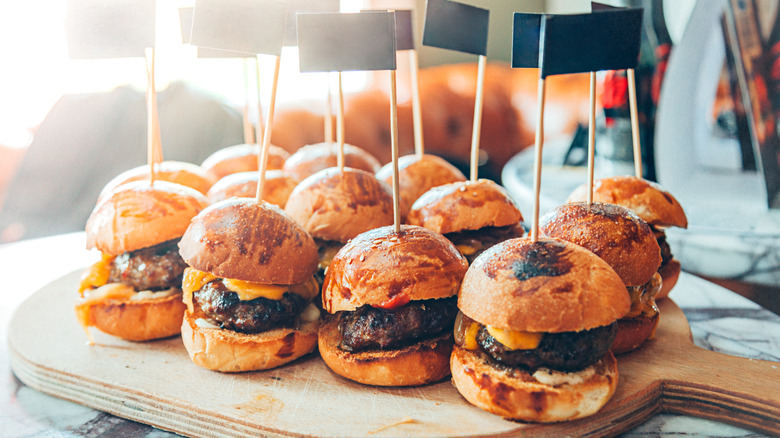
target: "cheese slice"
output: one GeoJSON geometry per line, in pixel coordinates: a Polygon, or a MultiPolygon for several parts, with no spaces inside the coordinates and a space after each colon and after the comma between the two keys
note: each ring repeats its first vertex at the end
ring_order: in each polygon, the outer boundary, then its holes
{"type": "Polygon", "coordinates": [[[108,283],[110,272],[110,267],[115,257],[103,254],[101,260],[95,263],[86,270],[82,275],[79,289],[79,293],[83,295],[84,291],[101,287],[108,283]]]}
{"type": "Polygon", "coordinates": [[[479,324],[473,321],[466,329],[464,334],[463,343],[462,347],[468,350],[475,350],[478,348],[478,344],[476,338],[480,328],[479,324]]]}
{"type": "Polygon", "coordinates": [[[543,337],[543,333],[535,332],[516,331],[512,330],[495,328],[496,327],[487,326],[487,331],[500,343],[510,350],[529,350],[537,348],[543,337]]]}
{"type": "Polygon", "coordinates": [[[470,245],[466,245],[462,244],[460,245],[456,245],[456,249],[463,255],[465,256],[469,256],[474,254],[477,252],[477,248],[474,247],[470,245]]]}

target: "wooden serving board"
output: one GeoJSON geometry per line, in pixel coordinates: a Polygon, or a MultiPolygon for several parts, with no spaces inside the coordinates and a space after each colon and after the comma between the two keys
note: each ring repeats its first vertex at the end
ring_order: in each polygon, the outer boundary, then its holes
{"type": "Polygon", "coordinates": [[[733,357],[695,347],[685,315],[670,299],[661,303],[662,318],[655,339],[637,352],[618,357],[620,378],[618,389],[611,401],[596,415],[576,421],[544,425],[509,422],[468,404],[449,381],[418,388],[384,388],[363,386],[333,374],[316,354],[275,370],[238,374],[225,374],[203,370],[191,362],[179,338],[147,343],[130,343],[94,331],[96,345],[89,346],[72,310],[80,274],[76,271],[44,287],[21,305],[12,318],[9,330],[10,365],[20,380],[34,389],[125,418],[183,434],[198,436],[244,436],[253,434],[279,436],[515,436],[523,432],[547,436],[578,435],[614,435],[630,429],[659,412],[680,413],[712,419],[780,435],[780,367],[777,363],[733,357]]]}

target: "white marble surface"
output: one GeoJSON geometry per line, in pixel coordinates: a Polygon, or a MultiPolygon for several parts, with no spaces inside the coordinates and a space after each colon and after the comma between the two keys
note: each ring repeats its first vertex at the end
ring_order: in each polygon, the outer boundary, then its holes
{"type": "MultiPolygon", "coordinates": [[[[66,437],[85,436],[160,437],[173,435],[145,425],[129,421],[44,394],[25,386],[10,372],[6,339],[8,322],[15,308],[28,296],[50,281],[89,263],[98,258],[97,254],[82,250],[84,239],[83,232],[15,244],[0,246],[0,278],[4,279],[0,292],[3,304],[0,308],[0,337],[4,340],[0,344],[0,437],[66,437]]],[[[691,324],[694,340],[697,345],[728,354],[780,362],[780,317],[729,291],[684,273],[671,296],[685,312],[691,324]]],[[[626,433],[625,437],[673,436],[755,437],[761,434],[724,424],[697,418],[667,414],[657,414],[643,424],[626,433]]]]}

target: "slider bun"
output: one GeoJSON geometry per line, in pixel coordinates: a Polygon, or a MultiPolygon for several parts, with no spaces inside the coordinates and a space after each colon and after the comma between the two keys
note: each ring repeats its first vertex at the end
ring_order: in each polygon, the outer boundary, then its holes
{"type": "Polygon", "coordinates": [[[186,312],[183,319],[179,321],[183,343],[190,357],[194,363],[207,369],[224,372],[240,372],[271,369],[290,362],[314,350],[317,343],[317,329],[320,321],[302,323],[297,330],[290,328],[279,328],[256,334],[244,334],[228,330],[200,327],[195,322],[198,317],[186,312]]]}
{"type": "MultiPolygon", "coordinates": [[[[593,201],[598,202],[616,204],[620,205],[632,211],[649,224],[660,227],[676,226],[682,228],[687,228],[687,218],[680,204],[671,194],[663,190],[659,184],[631,176],[619,176],[597,180],[594,185],[593,201]]],[[[587,200],[587,186],[583,185],[574,190],[570,195],[567,202],[582,202],[587,200]]]]}
{"type": "Polygon", "coordinates": [[[591,375],[575,382],[556,384],[543,383],[521,369],[508,367],[500,369],[490,365],[489,360],[483,355],[455,346],[451,358],[452,380],[460,393],[471,403],[489,412],[509,419],[533,422],[556,422],[576,419],[594,414],[609,400],[616,390],[618,382],[618,372],[617,363],[612,353],[608,352],[604,358],[579,373],[587,375],[592,371],[591,375]]]}
{"type": "MultiPolygon", "coordinates": [[[[88,308],[88,319],[86,326],[93,326],[105,333],[130,341],[145,341],[164,338],[180,334],[182,316],[187,306],[182,302],[182,293],[157,297],[139,300],[123,299],[103,299],[83,306],[88,308]]],[[[77,313],[81,307],[77,304],[77,313]]]]}
{"type": "Polygon", "coordinates": [[[87,249],[96,248],[107,255],[115,255],[151,246],[180,237],[188,227],[192,218],[208,205],[206,197],[199,192],[186,186],[157,180],[152,186],[148,181],[135,181],[119,187],[97,203],[86,224],[87,249]]]}
{"type": "Polygon", "coordinates": [[[634,317],[629,317],[618,319],[618,328],[616,336],[611,347],[611,351],[615,354],[621,354],[635,350],[648,340],[652,338],[659,321],[659,313],[655,312],[652,317],[641,315],[634,317]]]}
{"type": "Polygon", "coordinates": [[[362,170],[346,168],[342,171],[334,167],[317,172],[306,178],[292,191],[284,210],[310,234],[314,237],[325,240],[345,242],[363,232],[393,223],[393,200],[390,188],[375,178],[373,174],[362,170]]]}
{"type": "MultiPolygon", "coordinates": [[[[224,148],[217,151],[205,159],[200,166],[213,177],[215,181],[220,179],[230,174],[241,172],[254,171],[258,171],[258,156],[260,152],[260,146],[253,144],[241,144],[224,148]]],[[[285,161],[290,155],[286,150],[278,146],[270,145],[268,153],[268,160],[266,170],[270,170],[281,169],[285,161]]]]}
{"type": "Polygon", "coordinates": [[[384,227],[366,232],[349,241],[337,254],[328,268],[323,286],[323,307],[327,312],[351,311],[366,304],[376,307],[382,307],[409,300],[421,300],[450,297],[456,295],[468,263],[454,245],[441,235],[420,227],[404,225],[399,233],[395,233],[393,226],[384,227]]]}
{"type": "MultiPolygon", "coordinates": [[[[405,155],[398,159],[401,218],[406,218],[413,203],[423,194],[434,187],[458,181],[465,181],[466,177],[454,166],[441,157],[434,155],[405,155]]],[[[392,180],[393,168],[392,163],[388,163],[375,174],[378,179],[392,186],[392,180]]]]}
{"type": "Polygon", "coordinates": [[[348,352],[338,347],[341,337],[338,328],[337,318],[331,317],[320,328],[318,342],[320,355],[331,370],[344,377],[363,384],[381,386],[417,386],[440,381],[450,374],[449,356],[453,346],[452,333],[448,332],[435,338],[425,340],[400,349],[386,350],[371,350],[355,352],[348,352]]]}
{"type": "Polygon", "coordinates": [[[179,242],[180,255],[193,268],[210,273],[219,277],[270,284],[288,285],[301,283],[307,280],[315,273],[319,260],[316,246],[311,236],[278,207],[265,202],[257,204],[253,198],[233,198],[210,205],[194,218],[179,242]]]}
{"type": "Polygon", "coordinates": [[[662,267],[658,271],[662,278],[662,286],[656,297],[657,300],[667,297],[672,289],[678,281],[681,270],[681,263],[676,259],[672,259],[667,263],[661,266],[662,267]]]}
{"type": "MultiPolygon", "coordinates": [[[[212,186],[207,195],[211,203],[215,203],[233,197],[242,197],[255,198],[256,196],[259,174],[258,170],[231,174],[222,178],[212,186]]],[[[262,199],[283,209],[289,197],[293,190],[297,185],[299,181],[290,174],[280,170],[268,170],[266,174],[265,184],[262,199]]]]}
{"type": "Polygon", "coordinates": [[[646,283],[656,272],[662,261],[659,245],[653,232],[647,224],[628,209],[614,204],[594,203],[589,205],[585,203],[571,203],[558,206],[541,220],[540,231],[548,236],[574,243],[594,253],[609,264],[621,278],[626,286],[637,286],[646,283]]]}
{"type": "Polygon", "coordinates": [[[443,234],[468,230],[476,230],[486,227],[499,227],[518,224],[523,219],[520,211],[508,191],[491,180],[481,179],[475,182],[468,181],[456,182],[432,188],[426,192],[415,201],[407,218],[408,223],[421,226],[443,234]]]}
{"type": "MultiPolygon", "coordinates": [[[[283,170],[291,173],[301,181],[318,171],[337,166],[338,151],[339,147],[337,143],[320,143],[304,146],[290,156],[284,163],[283,170]]],[[[344,166],[369,172],[373,174],[377,172],[381,166],[379,161],[367,151],[351,144],[344,144],[344,166]]]]}
{"type": "Polygon", "coordinates": [[[505,240],[479,255],[469,268],[461,285],[458,306],[464,314],[482,324],[504,329],[538,332],[561,332],[586,330],[610,324],[625,315],[630,310],[630,298],[621,279],[608,264],[592,253],[572,243],[554,239],[540,239],[534,244],[529,237],[505,240]]]}
{"type": "MultiPolygon", "coordinates": [[[[176,161],[163,161],[158,167],[156,174],[156,181],[165,181],[180,184],[194,189],[203,194],[207,193],[209,189],[217,179],[210,175],[201,167],[191,163],[176,161]]],[[[122,185],[131,182],[144,180],[148,182],[149,178],[149,165],[143,165],[138,167],[128,170],[118,175],[106,184],[99,195],[98,201],[109,195],[113,190],[122,185]]]]}

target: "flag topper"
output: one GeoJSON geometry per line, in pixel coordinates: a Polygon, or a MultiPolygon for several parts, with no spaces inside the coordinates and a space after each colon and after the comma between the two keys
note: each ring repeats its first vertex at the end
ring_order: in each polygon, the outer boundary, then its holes
{"type": "Polygon", "coordinates": [[[101,0],[67,0],[66,32],[69,57],[73,59],[92,59],[111,58],[144,57],[146,48],[153,48],[155,44],[155,0],[115,0],[108,2],[101,0]]]}
{"type": "Polygon", "coordinates": [[[275,0],[196,0],[192,25],[190,44],[202,47],[256,54],[264,54],[280,56],[284,38],[284,30],[287,13],[287,3],[275,0]]]}
{"type": "Polygon", "coordinates": [[[297,22],[296,15],[300,13],[338,13],[340,10],[340,0],[288,0],[288,11],[286,20],[284,42],[284,46],[297,46],[297,22]]]}
{"type": "Polygon", "coordinates": [[[487,48],[489,20],[489,10],[448,0],[427,0],[422,45],[453,50],[477,55],[486,56],[487,48]]]}
{"type": "Polygon", "coordinates": [[[369,13],[305,13],[297,15],[297,34],[301,72],[353,71],[358,70],[396,70],[395,13],[389,11],[369,13]]]}
{"type": "MultiPolygon", "coordinates": [[[[253,58],[257,55],[250,53],[246,53],[207,48],[209,47],[197,47],[197,54],[198,58],[253,58]]],[[[183,7],[179,9],[180,26],[182,43],[185,44],[190,44],[192,28],[192,23],[194,11],[194,7],[183,7]]]]}

